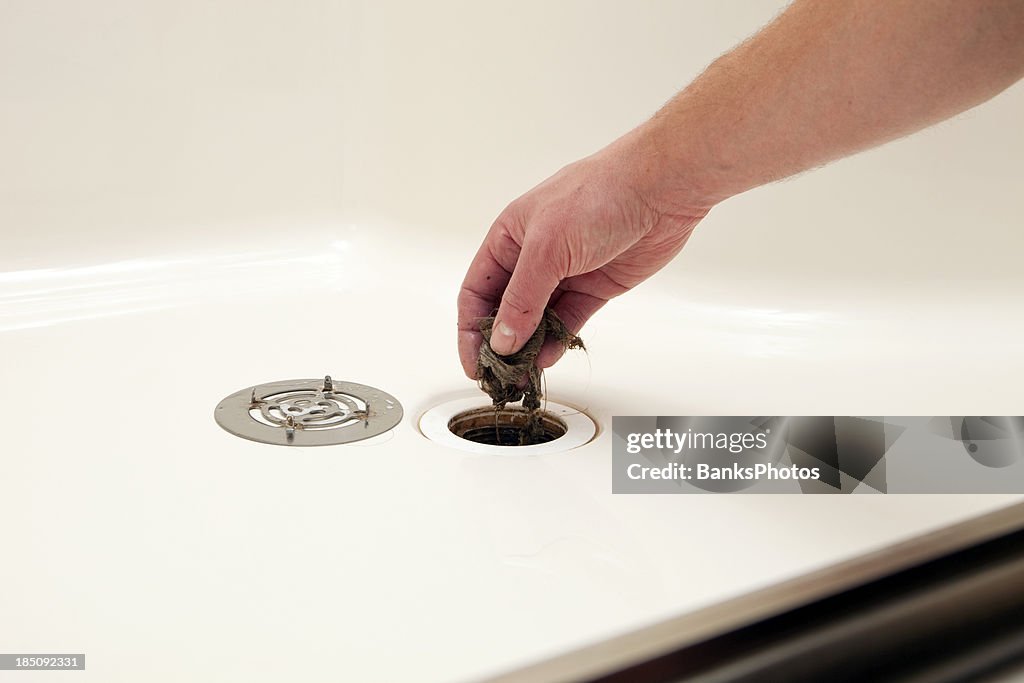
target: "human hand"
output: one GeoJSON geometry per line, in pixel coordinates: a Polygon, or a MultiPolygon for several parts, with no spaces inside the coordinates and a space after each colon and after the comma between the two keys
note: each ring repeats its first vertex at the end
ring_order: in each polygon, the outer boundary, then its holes
{"type": "MultiPolygon", "coordinates": [[[[502,356],[514,353],[524,345],[540,323],[546,307],[550,306],[571,332],[577,333],[587,320],[610,299],[629,290],[662,268],[681,250],[695,226],[709,209],[665,198],[652,188],[664,181],[648,182],[654,170],[653,155],[642,153],[634,135],[624,137],[598,153],[570,165],[511,203],[493,223],[465,276],[458,299],[458,347],[465,374],[474,379],[482,339],[477,320],[497,312],[490,343],[493,350],[502,356]]],[[[550,367],[562,354],[560,345],[548,341],[537,358],[538,367],[550,367]]]]}
{"type": "MultiPolygon", "coordinates": [[[[481,340],[476,321],[498,309],[490,347],[501,356],[516,352],[527,341],[550,305],[573,334],[609,299],[635,286],[672,260],[710,207],[729,197],[913,132],[985,101],[1021,79],[1024,72],[1024,3],[1014,0],[969,3],[950,1],[924,3],[871,0],[837,3],[802,0],[793,3],[762,31],[719,59],[644,124],[600,152],[567,167],[508,206],[495,221],[467,272],[458,300],[459,353],[466,374],[473,378],[481,340]]],[[[554,346],[542,349],[536,363],[543,368],[554,362],[561,351],[554,346]]]]}

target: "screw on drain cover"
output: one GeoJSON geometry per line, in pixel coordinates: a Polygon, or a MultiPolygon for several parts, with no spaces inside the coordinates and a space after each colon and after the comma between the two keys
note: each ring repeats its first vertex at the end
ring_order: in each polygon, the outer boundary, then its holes
{"type": "Polygon", "coordinates": [[[222,428],[236,436],[263,443],[297,446],[318,446],[348,443],[379,435],[395,427],[403,418],[403,409],[396,398],[381,390],[357,383],[334,381],[329,375],[321,379],[305,379],[270,382],[238,391],[223,399],[215,409],[215,419],[222,428]]]}

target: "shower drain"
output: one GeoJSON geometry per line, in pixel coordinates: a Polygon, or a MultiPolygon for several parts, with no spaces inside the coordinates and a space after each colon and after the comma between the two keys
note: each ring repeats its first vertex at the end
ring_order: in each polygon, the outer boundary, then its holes
{"type": "Polygon", "coordinates": [[[526,424],[528,414],[524,409],[512,406],[496,411],[493,405],[483,405],[480,397],[474,396],[447,401],[428,410],[421,417],[419,423],[421,433],[429,439],[445,446],[472,453],[491,455],[541,455],[568,451],[591,442],[597,432],[597,425],[587,414],[576,408],[549,400],[545,400],[541,417],[541,427],[543,434],[538,442],[528,445],[520,445],[520,436],[526,424]]]}
{"type": "Polygon", "coordinates": [[[234,435],[258,442],[281,445],[304,446],[334,445],[362,440],[387,432],[401,422],[403,410],[398,400],[384,391],[368,386],[351,382],[336,382],[329,375],[321,379],[305,379],[276,381],[240,390],[223,399],[215,409],[215,419],[220,426],[234,435]]]}

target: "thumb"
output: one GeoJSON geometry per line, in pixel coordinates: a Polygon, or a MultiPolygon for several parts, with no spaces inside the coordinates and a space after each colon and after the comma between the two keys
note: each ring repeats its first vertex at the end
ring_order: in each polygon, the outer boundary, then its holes
{"type": "Polygon", "coordinates": [[[490,344],[495,353],[505,356],[510,355],[520,350],[533,334],[542,320],[547,303],[564,276],[557,259],[557,252],[536,240],[526,239],[509,282],[505,290],[493,325],[490,344]]]}

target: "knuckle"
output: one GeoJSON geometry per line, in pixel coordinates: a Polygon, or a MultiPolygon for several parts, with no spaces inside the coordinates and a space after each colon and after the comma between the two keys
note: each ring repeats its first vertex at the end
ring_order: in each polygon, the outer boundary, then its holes
{"type": "Polygon", "coordinates": [[[521,211],[516,200],[506,206],[493,222],[491,229],[491,234],[506,235],[521,243],[525,230],[521,211]]]}
{"type": "Polygon", "coordinates": [[[577,333],[585,320],[585,313],[582,307],[575,303],[567,302],[562,304],[559,308],[558,314],[570,332],[577,333]]]}
{"type": "Polygon", "coordinates": [[[537,275],[553,277],[559,280],[566,276],[566,269],[571,250],[568,238],[565,230],[551,224],[542,224],[529,236],[531,256],[536,259],[537,275]]]}
{"type": "Polygon", "coordinates": [[[466,282],[462,284],[459,290],[457,298],[458,307],[461,310],[476,301],[482,298],[480,294],[471,283],[466,282]]]}

